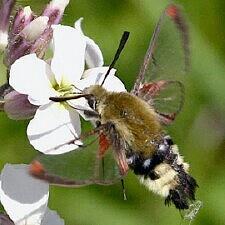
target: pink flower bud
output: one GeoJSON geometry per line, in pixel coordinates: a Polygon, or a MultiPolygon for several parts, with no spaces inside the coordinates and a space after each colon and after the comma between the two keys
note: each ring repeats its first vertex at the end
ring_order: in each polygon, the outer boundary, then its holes
{"type": "Polygon", "coordinates": [[[34,19],[34,16],[29,6],[27,6],[27,7],[19,9],[16,14],[13,23],[9,32],[9,37],[8,39],[9,41],[4,60],[5,65],[8,67],[17,59],[22,56],[26,54],[29,54],[29,50],[31,47],[31,43],[28,43],[23,36],[20,35],[21,31],[34,19]]]}
{"type": "Polygon", "coordinates": [[[44,11],[42,15],[44,16],[48,16],[49,18],[49,25],[56,24],[58,24],[60,21],[63,15],[65,9],[69,2],[69,0],[52,0],[47,6],[44,11]]]}
{"type": "Polygon", "coordinates": [[[10,31],[10,39],[14,38],[13,37],[21,32],[34,18],[34,16],[32,12],[30,7],[28,6],[23,8],[22,8],[18,10],[15,16],[12,27],[10,31]]]}
{"type": "Polygon", "coordinates": [[[44,55],[48,47],[53,35],[53,31],[52,28],[48,27],[50,28],[45,29],[44,31],[31,47],[31,53],[36,53],[36,55],[40,58],[42,58],[44,55]]]}
{"type": "Polygon", "coordinates": [[[30,53],[30,51],[32,44],[31,42],[26,41],[26,39],[20,35],[16,35],[13,41],[10,42],[6,50],[5,58],[4,59],[4,65],[5,63],[6,67],[10,67],[15,61],[21,57],[30,53]]]}
{"type": "Polygon", "coordinates": [[[48,28],[48,20],[49,18],[45,16],[42,16],[37,18],[32,21],[18,34],[11,40],[8,47],[6,52],[6,56],[4,62],[7,67],[8,67],[14,63],[17,59],[23,56],[32,53],[37,53],[38,57],[40,53],[41,57],[42,56],[44,55],[43,51],[45,51],[48,45],[48,44],[52,37],[50,28],[48,28]]]}
{"type": "Polygon", "coordinates": [[[4,110],[10,119],[20,120],[32,118],[34,115],[38,107],[31,104],[28,100],[27,95],[24,95],[19,93],[15,91],[13,91],[4,96],[4,110]]]}
{"type": "Polygon", "coordinates": [[[48,22],[49,18],[46,16],[42,16],[38,17],[31,22],[21,31],[21,35],[24,35],[24,37],[27,41],[31,41],[31,42],[37,39],[44,31],[48,26],[48,22]]]}

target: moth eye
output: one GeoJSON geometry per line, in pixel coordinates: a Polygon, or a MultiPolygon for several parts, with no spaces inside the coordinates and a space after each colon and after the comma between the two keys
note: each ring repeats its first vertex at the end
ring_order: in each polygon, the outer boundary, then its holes
{"type": "Polygon", "coordinates": [[[96,127],[100,127],[101,126],[101,122],[100,121],[96,121],[95,125],[96,123],[96,127]]]}
{"type": "Polygon", "coordinates": [[[94,97],[90,97],[92,98],[88,98],[88,103],[91,108],[95,110],[96,108],[96,101],[94,97]]]}

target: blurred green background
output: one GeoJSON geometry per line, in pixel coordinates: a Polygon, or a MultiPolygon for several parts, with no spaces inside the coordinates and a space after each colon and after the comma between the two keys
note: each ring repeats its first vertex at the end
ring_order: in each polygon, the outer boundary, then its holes
{"type": "MultiPolygon", "coordinates": [[[[188,19],[191,38],[191,55],[192,67],[188,77],[185,106],[175,123],[168,129],[175,142],[179,145],[180,151],[191,166],[191,172],[198,182],[197,199],[203,200],[203,207],[192,224],[197,225],[225,225],[225,121],[223,117],[225,112],[225,2],[220,0],[207,0],[189,1],[175,1],[182,6],[188,19]]],[[[83,29],[86,34],[94,39],[99,45],[104,55],[106,65],[111,61],[122,32],[126,30],[131,32],[130,40],[117,65],[118,73],[128,88],[131,88],[137,74],[155,25],[162,11],[169,2],[162,0],[72,0],[66,10],[63,23],[71,26],[77,18],[84,17],[83,29]]],[[[183,221],[179,213],[174,207],[166,207],[160,197],[152,194],[142,186],[131,172],[125,180],[128,200],[123,200],[120,183],[112,186],[103,187],[94,185],[77,189],[70,189],[55,187],[51,187],[49,208],[57,210],[67,225],[146,225],[189,224],[183,221]]],[[[29,163],[37,153],[29,144],[26,137],[26,132],[27,121],[11,121],[1,112],[0,117],[0,139],[1,151],[0,164],[1,168],[7,163],[29,163]]],[[[41,8],[48,1],[19,1],[18,4],[24,5],[31,5],[33,10],[39,12],[41,8]]],[[[3,67],[1,65],[1,84],[5,78],[3,67]]]]}

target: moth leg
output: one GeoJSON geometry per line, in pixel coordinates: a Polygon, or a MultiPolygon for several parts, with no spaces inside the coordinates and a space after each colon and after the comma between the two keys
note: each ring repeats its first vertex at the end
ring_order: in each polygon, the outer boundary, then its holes
{"type": "Polygon", "coordinates": [[[116,129],[115,128],[114,124],[111,122],[107,122],[109,123],[102,124],[98,124],[96,128],[95,127],[94,132],[98,133],[100,138],[100,143],[99,156],[102,158],[111,144],[113,148],[114,157],[116,161],[120,171],[120,173],[123,177],[128,172],[129,168],[127,163],[126,158],[125,150],[126,144],[120,136],[116,129]]]}
{"type": "Polygon", "coordinates": [[[125,151],[126,147],[126,143],[125,142],[120,136],[115,127],[113,123],[109,122],[105,124],[103,124],[103,125],[108,135],[112,145],[113,146],[114,154],[115,159],[120,170],[121,175],[124,176],[128,172],[129,168],[128,164],[127,163],[125,151]]]}
{"type": "Polygon", "coordinates": [[[126,202],[127,199],[125,186],[124,179],[121,179],[122,190],[123,192],[123,197],[126,202]]]}

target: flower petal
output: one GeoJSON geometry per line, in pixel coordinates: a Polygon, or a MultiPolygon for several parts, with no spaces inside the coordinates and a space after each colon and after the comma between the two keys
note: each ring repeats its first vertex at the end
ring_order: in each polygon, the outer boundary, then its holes
{"type": "Polygon", "coordinates": [[[50,210],[48,207],[45,213],[44,217],[41,223],[41,225],[64,225],[64,220],[60,218],[60,217],[57,213],[56,211],[50,210]]]}
{"type": "Polygon", "coordinates": [[[27,165],[14,165],[6,164],[3,169],[1,174],[0,193],[1,202],[5,209],[7,213],[14,222],[16,224],[34,224],[39,225],[44,215],[47,205],[49,193],[48,190],[49,187],[47,183],[34,178],[29,175],[27,165]]]}
{"type": "MultiPolygon", "coordinates": [[[[85,35],[86,44],[85,59],[86,63],[89,68],[99,67],[103,66],[104,62],[102,53],[99,47],[93,40],[86,36],[85,35]]],[[[76,21],[74,25],[75,29],[77,29],[82,35],[83,33],[83,32],[81,28],[81,23],[83,19],[84,18],[80,18],[80,19],[76,21]]]]}
{"type": "MultiPolygon", "coordinates": [[[[101,85],[102,82],[108,69],[108,67],[96,67],[98,68],[93,68],[85,71],[83,75],[84,78],[78,82],[76,86],[80,89],[84,90],[83,89],[92,85],[99,84],[97,85],[101,85]]],[[[112,69],[110,72],[103,85],[104,88],[109,91],[120,92],[126,91],[124,84],[120,81],[120,79],[115,76],[114,75],[116,71],[115,69],[112,69]]]]}
{"type": "Polygon", "coordinates": [[[41,106],[37,111],[34,117],[30,122],[27,129],[27,134],[30,142],[34,147],[36,149],[46,154],[60,154],[71,151],[78,147],[78,146],[74,144],[74,140],[80,135],[81,131],[79,115],[76,111],[69,106],[64,103],[56,103],[52,102],[47,105],[41,106]]]}
{"type": "Polygon", "coordinates": [[[118,77],[114,76],[108,76],[106,79],[104,85],[103,83],[103,87],[108,91],[119,92],[127,92],[127,91],[124,85],[120,79],[118,77]]]}
{"type": "Polygon", "coordinates": [[[75,84],[77,80],[81,78],[84,68],[84,60],[85,50],[86,44],[84,36],[75,29],[71,27],[67,26],[59,25],[53,25],[53,43],[54,55],[51,64],[52,71],[54,72],[57,81],[59,85],[63,84],[66,85],[75,84]]]}
{"type": "Polygon", "coordinates": [[[104,62],[102,53],[98,45],[91,39],[87,37],[86,38],[86,48],[85,57],[86,63],[89,68],[99,67],[103,66],[104,62]]]}
{"type": "Polygon", "coordinates": [[[74,28],[78,30],[80,33],[84,35],[83,30],[82,32],[81,24],[83,20],[83,17],[79,18],[79,19],[75,21],[74,26],[74,28]]]}
{"type": "Polygon", "coordinates": [[[38,58],[35,54],[31,54],[22,57],[15,62],[12,66],[10,72],[9,84],[17,91],[22,94],[26,94],[27,95],[36,101],[38,105],[42,105],[48,103],[50,96],[55,96],[55,90],[52,88],[55,82],[52,72],[51,74],[50,66],[42,60],[38,58]]]}
{"type": "Polygon", "coordinates": [[[75,109],[76,109],[79,114],[86,120],[91,120],[91,117],[90,116],[86,116],[84,113],[84,109],[85,110],[93,111],[88,104],[87,100],[84,98],[79,98],[77,99],[68,101],[68,104],[75,109]]]}
{"type": "Polygon", "coordinates": [[[38,107],[34,105],[31,104],[28,100],[28,96],[26,95],[21,94],[16,91],[12,91],[3,97],[5,102],[4,106],[4,110],[7,114],[10,119],[20,120],[32,118],[35,114],[36,111],[38,107]]]}

